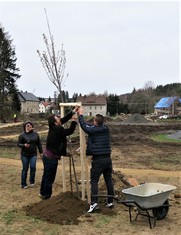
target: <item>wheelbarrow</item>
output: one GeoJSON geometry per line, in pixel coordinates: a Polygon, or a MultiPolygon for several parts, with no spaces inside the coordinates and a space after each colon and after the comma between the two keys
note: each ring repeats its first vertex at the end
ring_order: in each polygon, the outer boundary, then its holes
{"type": "Polygon", "coordinates": [[[122,190],[123,195],[125,195],[126,200],[121,200],[117,197],[111,196],[112,195],[104,196],[98,195],[98,197],[111,197],[116,200],[117,203],[121,203],[129,208],[129,212],[130,222],[133,222],[132,215],[132,211],[136,212],[136,216],[134,220],[136,221],[139,215],[145,216],[148,217],[150,228],[151,230],[156,224],[156,220],[160,220],[165,218],[169,210],[169,206],[168,198],[171,192],[176,189],[176,187],[171,185],[164,184],[158,183],[145,183],[140,185],[122,190]],[[152,215],[150,214],[150,210],[152,211],[152,215]],[[153,219],[153,223],[152,225],[152,221],[153,219]]]}

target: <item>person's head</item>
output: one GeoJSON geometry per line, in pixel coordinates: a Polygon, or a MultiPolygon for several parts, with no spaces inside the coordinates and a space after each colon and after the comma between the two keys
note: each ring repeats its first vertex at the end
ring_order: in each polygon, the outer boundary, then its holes
{"type": "Polygon", "coordinates": [[[57,116],[53,114],[54,115],[50,115],[48,118],[48,123],[50,128],[51,127],[57,125],[61,125],[61,119],[60,121],[61,117],[59,116],[57,116]]]}
{"type": "Polygon", "coordinates": [[[98,126],[103,125],[104,121],[104,117],[100,114],[96,114],[94,118],[94,125],[98,126]]]}
{"type": "Polygon", "coordinates": [[[28,133],[29,132],[33,131],[34,127],[33,123],[30,121],[28,121],[23,124],[24,131],[28,133]]]}

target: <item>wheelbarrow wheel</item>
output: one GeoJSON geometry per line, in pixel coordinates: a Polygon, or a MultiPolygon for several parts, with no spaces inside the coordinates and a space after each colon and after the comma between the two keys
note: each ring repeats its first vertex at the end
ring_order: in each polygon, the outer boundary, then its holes
{"type": "Polygon", "coordinates": [[[153,208],[152,211],[154,216],[157,220],[161,220],[165,218],[169,210],[169,203],[167,199],[162,206],[157,208],[153,208]]]}

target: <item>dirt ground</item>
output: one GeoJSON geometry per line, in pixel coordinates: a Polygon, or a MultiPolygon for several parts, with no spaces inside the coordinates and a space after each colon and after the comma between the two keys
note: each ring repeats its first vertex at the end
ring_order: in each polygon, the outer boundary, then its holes
{"type": "MultiPolygon", "coordinates": [[[[12,138],[19,135],[22,130],[22,125],[0,125],[0,142],[1,148],[12,148],[16,149],[13,159],[0,157],[0,167],[1,175],[0,182],[1,188],[0,192],[1,202],[0,201],[1,215],[0,229],[2,235],[11,234],[77,234],[83,233],[87,235],[102,234],[139,234],[143,235],[152,234],[166,234],[177,235],[181,234],[181,200],[179,196],[181,192],[181,142],[162,142],[154,141],[151,137],[156,134],[163,134],[172,135],[180,131],[181,123],[157,123],[153,122],[137,123],[125,123],[118,121],[106,121],[110,128],[112,149],[113,171],[113,180],[115,188],[115,193],[121,200],[125,199],[121,189],[131,187],[131,184],[153,182],[174,185],[178,188],[170,194],[168,199],[170,205],[168,215],[162,220],[157,220],[154,228],[150,229],[147,217],[139,215],[137,220],[130,223],[128,208],[124,205],[115,201],[115,205],[114,209],[109,209],[105,207],[105,198],[100,196],[99,203],[100,209],[97,213],[87,214],[88,205],[87,200],[81,200],[82,185],[81,180],[81,175],[80,158],[76,150],[79,146],[79,139],[76,137],[72,137],[72,141],[68,146],[69,151],[73,154],[74,159],[78,188],[76,188],[75,177],[71,169],[72,174],[70,178],[69,158],[65,158],[66,168],[66,178],[67,192],[63,192],[62,177],[62,164],[60,160],[56,180],[53,187],[53,196],[48,200],[42,200],[38,197],[43,167],[40,158],[37,162],[36,185],[23,191],[20,187],[21,161],[19,159],[19,150],[16,146],[16,142],[12,138]],[[10,220],[7,224],[7,216],[11,213],[15,218],[10,220]],[[72,191],[71,186],[70,179],[72,179],[72,191]],[[18,215],[18,218],[14,215],[18,215]]],[[[41,135],[43,144],[46,142],[43,134],[48,128],[46,124],[36,124],[35,128],[41,135]]],[[[102,177],[101,176],[99,187],[99,195],[106,195],[106,188],[102,177]]],[[[136,215],[135,209],[132,216],[136,215]]],[[[152,214],[151,209],[148,213],[152,214]]],[[[177,139],[181,139],[178,135],[177,139]]]]}

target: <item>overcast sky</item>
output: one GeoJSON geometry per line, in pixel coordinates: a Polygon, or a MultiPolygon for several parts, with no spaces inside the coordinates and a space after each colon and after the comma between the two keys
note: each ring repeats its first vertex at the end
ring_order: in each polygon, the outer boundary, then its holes
{"type": "Polygon", "coordinates": [[[21,77],[17,83],[19,90],[26,91],[33,93],[39,97],[53,97],[56,90],[55,86],[50,82],[41,64],[37,53],[37,49],[41,51],[45,50],[45,46],[42,35],[44,32],[48,37],[48,32],[44,8],[46,8],[52,33],[57,50],[60,50],[63,42],[67,60],[66,72],[70,74],[64,85],[63,89],[69,92],[69,97],[75,93],[88,94],[91,92],[98,94],[102,94],[106,91],[109,93],[118,95],[132,92],[133,88],[143,88],[147,81],[152,81],[155,86],[181,82],[179,76],[179,6],[179,1],[94,1],[90,2],[86,1],[0,1],[0,23],[9,34],[13,40],[17,59],[17,66],[20,70],[21,77]]]}

